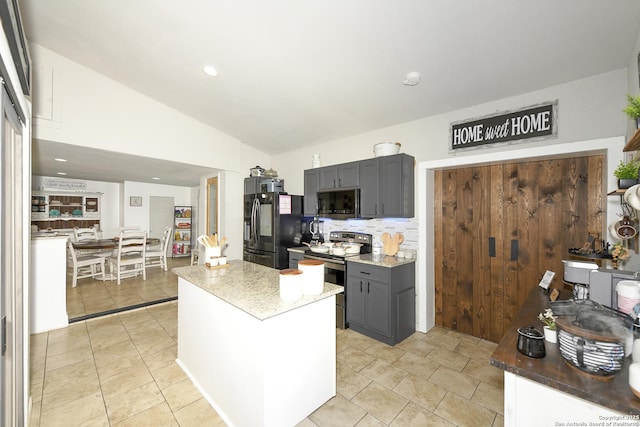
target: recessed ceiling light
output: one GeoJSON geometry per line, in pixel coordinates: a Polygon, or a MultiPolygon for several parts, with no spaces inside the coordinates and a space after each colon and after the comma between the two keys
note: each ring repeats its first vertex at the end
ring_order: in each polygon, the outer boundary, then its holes
{"type": "Polygon", "coordinates": [[[217,70],[212,66],[208,65],[203,68],[203,69],[206,74],[213,77],[216,77],[218,73],[217,74],[217,70]]]}
{"type": "Polygon", "coordinates": [[[162,178],[156,177],[152,177],[152,180],[159,180],[162,178]]]}
{"type": "Polygon", "coordinates": [[[55,161],[62,162],[67,162],[67,160],[62,158],[54,158],[55,161]]]}
{"type": "Polygon", "coordinates": [[[67,173],[63,172],[57,172],[57,175],[67,175],[67,173]]]}

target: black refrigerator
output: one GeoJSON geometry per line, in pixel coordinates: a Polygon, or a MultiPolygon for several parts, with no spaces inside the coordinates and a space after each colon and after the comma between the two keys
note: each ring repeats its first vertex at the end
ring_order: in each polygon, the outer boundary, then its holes
{"type": "Polygon", "coordinates": [[[244,225],[243,260],[279,269],[288,268],[288,247],[299,246],[303,219],[303,196],[274,192],[267,193],[245,194],[244,199],[244,225]]]}

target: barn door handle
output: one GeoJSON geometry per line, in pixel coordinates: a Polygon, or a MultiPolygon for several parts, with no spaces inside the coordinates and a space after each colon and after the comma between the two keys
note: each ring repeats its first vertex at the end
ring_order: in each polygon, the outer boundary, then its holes
{"type": "Polygon", "coordinates": [[[517,239],[513,239],[512,241],[511,239],[511,254],[510,261],[517,261],[518,259],[518,241],[517,239]]]}
{"type": "Polygon", "coordinates": [[[496,244],[495,237],[489,237],[488,245],[489,245],[488,249],[490,258],[491,257],[496,257],[496,244]]]}

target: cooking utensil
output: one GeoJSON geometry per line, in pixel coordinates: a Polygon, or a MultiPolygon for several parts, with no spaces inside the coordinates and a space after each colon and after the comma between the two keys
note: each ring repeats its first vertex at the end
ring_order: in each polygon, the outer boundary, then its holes
{"type": "Polygon", "coordinates": [[[271,168],[264,172],[264,176],[266,177],[273,178],[277,177],[278,175],[277,171],[276,171],[271,168]]]}
{"type": "Polygon", "coordinates": [[[312,252],[317,253],[328,253],[330,249],[330,248],[331,247],[320,244],[322,245],[314,245],[304,242],[303,243],[303,244],[309,247],[312,252]]]}
{"type": "Polygon", "coordinates": [[[362,244],[349,242],[342,245],[345,250],[345,253],[350,254],[359,254],[362,246],[362,244]]]}
{"type": "Polygon", "coordinates": [[[265,169],[259,166],[257,166],[253,168],[250,168],[250,176],[253,177],[260,176],[264,176],[265,169]]]}
{"type": "Polygon", "coordinates": [[[332,252],[331,250],[332,255],[339,256],[344,256],[346,253],[345,249],[343,247],[339,246],[335,246],[334,248],[333,246],[332,252]]]}
{"type": "Polygon", "coordinates": [[[518,351],[529,357],[536,358],[543,358],[546,354],[544,342],[544,335],[537,329],[533,325],[528,325],[530,326],[522,327],[517,330],[518,334],[517,347],[518,351]]]}

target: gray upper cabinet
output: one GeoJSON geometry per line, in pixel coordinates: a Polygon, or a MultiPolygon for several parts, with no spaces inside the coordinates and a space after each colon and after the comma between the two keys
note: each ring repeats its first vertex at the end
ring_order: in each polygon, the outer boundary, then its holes
{"type": "Polygon", "coordinates": [[[319,188],[319,175],[320,168],[305,170],[304,173],[304,205],[303,210],[305,216],[315,216],[317,213],[317,192],[319,188]]]}
{"type": "Polygon", "coordinates": [[[337,165],[305,170],[304,175],[304,216],[315,216],[317,212],[317,191],[341,188],[360,188],[360,217],[365,218],[410,218],[414,216],[414,157],[406,154],[397,154],[337,165]]]}
{"type": "Polygon", "coordinates": [[[357,188],[359,185],[359,162],[352,162],[338,165],[319,168],[319,190],[327,190],[339,188],[357,188]]]}
{"type": "Polygon", "coordinates": [[[361,216],[367,218],[393,217],[404,218],[414,217],[414,157],[404,154],[390,155],[362,161],[360,165],[360,181],[361,197],[360,202],[361,216]]]}

